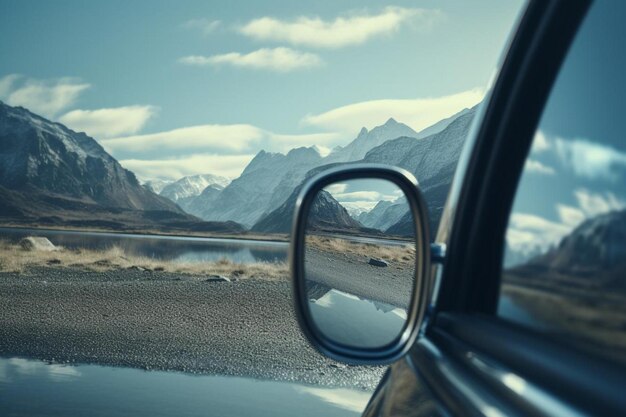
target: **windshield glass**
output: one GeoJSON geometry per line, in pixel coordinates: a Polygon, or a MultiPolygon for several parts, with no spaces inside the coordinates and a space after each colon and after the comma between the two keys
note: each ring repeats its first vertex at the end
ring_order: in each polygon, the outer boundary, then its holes
{"type": "MultiPolygon", "coordinates": [[[[348,415],[362,412],[384,369],[348,366],[326,359],[307,344],[294,319],[286,253],[296,192],[307,178],[325,168],[360,161],[404,167],[417,177],[429,206],[432,228],[436,228],[465,137],[522,2],[446,0],[442,2],[251,2],[163,1],[49,2],[0,0],[0,398],[0,415],[203,415],[305,415],[348,415]]],[[[342,187],[330,196],[332,209],[345,211],[348,226],[399,234],[411,226],[407,203],[401,195],[342,187]]],[[[382,306],[373,306],[363,321],[389,320],[382,306]]],[[[336,294],[323,300],[342,300],[336,294]]]]}

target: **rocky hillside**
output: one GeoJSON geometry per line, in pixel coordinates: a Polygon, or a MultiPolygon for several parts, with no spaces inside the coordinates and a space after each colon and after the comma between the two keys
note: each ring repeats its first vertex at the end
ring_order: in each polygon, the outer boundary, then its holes
{"type": "Polygon", "coordinates": [[[103,206],[128,209],[182,211],[174,203],[147,190],[140,185],[133,173],[125,169],[92,138],[83,133],[77,133],[60,124],[51,122],[20,107],[12,107],[0,102],[0,185],[12,191],[49,193],[103,206]]]}
{"type": "MultiPolygon", "coordinates": [[[[425,196],[429,211],[433,233],[438,225],[460,155],[476,111],[475,107],[463,113],[454,120],[442,131],[421,140],[416,141],[411,138],[400,138],[389,141],[367,153],[363,161],[393,165],[406,169],[415,175],[425,196]]],[[[407,211],[399,221],[388,229],[389,234],[412,234],[412,216],[407,211]]]]}
{"type": "MultiPolygon", "coordinates": [[[[429,210],[432,230],[437,227],[461,152],[477,107],[462,112],[441,131],[422,139],[403,137],[387,141],[368,152],[360,162],[378,163],[401,167],[410,171],[416,176],[424,193],[429,210]]],[[[378,228],[389,234],[409,236],[413,234],[413,220],[407,206],[394,207],[387,213],[383,212],[391,207],[383,202],[376,211],[372,210],[371,218],[365,212],[357,218],[364,221],[366,226],[378,228]]],[[[283,207],[280,211],[271,212],[253,227],[258,231],[272,231],[274,227],[266,228],[273,223],[266,219],[290,215],[283,207]]],[[[318,172],[341,163],[335,163],[314,168],[306,174],[301,182],[318,172]]],[[[289,224],[291,220],[285,220],[284,224],[289,224]]]]}
{"type": "Polygon", "coordinates": [[[231,181],[227,178],[210,174],[201,174],[199,175],[187,176],[183,177],[178,180],[164,186],[159,194],[175,202],[189,213],[194,214],[190,209],[190,207],[197,197],[201,195],[205,189],[209,188],[217,190],[223,190],[231,181]]]}
{"type": "Polygon", "coordinates": [[[386,141],[400,137],[407,137],[418,138],[419,134],[405,124],[397,122],[394,118],[390,118],[384,125],[378,126],[369,131],[367,128],[363,127],[356,138],[343,148],[336,148],[326,159],[324,163],[356,161],[361,159],[372,149],[385,143],[386,141]]]}
{"type": "MultiPolygon", "coordinates": [[[[125,169],[92,138],[83,133],[74,132],[61,124],[52,122],[21,107],[12,107],[0,102],[0,193],[2,200],[0,207],[0,221],[7,223],[16,223],[114,227],[121,228],[179,228],[195,227],[205,229],[211,226],[187,214],[173,202],[156,194],[140,184],[133,173],[125,169]]],[[[239,230],[240,226],[231,225],[227,229],[239,230]]],[[[221,229],[222,225],[212,224],[221,229]]]]}
{"type": "MultiPolygon", "coordinates": [[[[329,230],[334,230],[357,231],[363,229],[362,225],[351,217],[346,209],[342,206],[326,191],[322,190],[317,197],[312,205],[307,228],[312,231],[329,230]]],[[[263,218],[260,222],[256,224],[252,230],[267,233],[290,233],[292,225],[293,214],[298,195],[302,187],[298,187],[286,201],[269,215],[263,218]]]]}
{"type": "Polygon", "coordinates": [[[240,177],[235,180],[209,202],[205,201],[202,210],[192,212],[208,220],[233,220],[249,226],[253,225],[263,217],[281,206],[301,183],[309,170],[325,165],[349,162],[360,160],[371,149],[389,140],[401,136],[420,135],[409,127],[390,118],[385,124],[369,131],[363,128],[358,136],[345,147],[336,149],[328,156],[322,157],[315,147],[294,149],[285,155],[278,153],[259,152],[246,168],[240,177]]]}

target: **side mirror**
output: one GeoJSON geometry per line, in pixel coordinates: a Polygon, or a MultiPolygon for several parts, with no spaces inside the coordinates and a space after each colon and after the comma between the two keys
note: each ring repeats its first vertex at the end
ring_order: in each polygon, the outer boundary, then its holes
{"type": "Polygon", "coordinates": [[[427,208],[415,178],[406,170],[382,165],[356,164],[325,171],[308,181],[300,192],[296,205],[290,252],[290,264],[293,281],[295,311],[303,333],[318,350],[331,358],[353,364],[385,364],[393,362],[406,353],[417,337],[429,296],[428,276],[430,269],[430,251],[427,208]]]}

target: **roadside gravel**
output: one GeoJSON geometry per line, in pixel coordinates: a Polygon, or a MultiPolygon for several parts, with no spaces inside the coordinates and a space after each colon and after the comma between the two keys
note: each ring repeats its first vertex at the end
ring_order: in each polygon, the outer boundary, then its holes
{"type": "Polygon", "coordinates": [[[21,274],[0,273],[0,355],[26,357],[64,363],[88,363],[207,374],[241,376],[363,389],[374,389],[384,369],[347,366],[327,359],[312,348],[302,336],[294,317],[289,282],[247,279],[231,282],[207,282],[206,277],[133,270],[89,272],[71,268],[35,268],[21,274]]]}

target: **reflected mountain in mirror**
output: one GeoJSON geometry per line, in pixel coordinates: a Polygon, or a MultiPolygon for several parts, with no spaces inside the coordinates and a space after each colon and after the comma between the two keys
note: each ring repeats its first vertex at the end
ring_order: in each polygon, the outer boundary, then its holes
{"type": "Polygon", "coordinates": [[[397,222],[393,221],[411,213],[406,199],[399,187],[390,181],[379,179],[359,179],[329,185],[318,193],[311,206],[306,230],[305,269],[307,296],[312,317],[319,330],[327,337],[340,344],[373,348],[382,347],[392,342],[402,333],[406,320],[406,313],[412,298],[415,273],[415,237],[390,233],[388,228],[397,222]]]}

